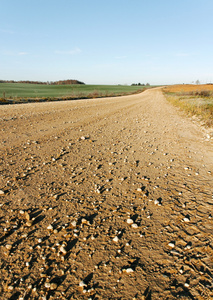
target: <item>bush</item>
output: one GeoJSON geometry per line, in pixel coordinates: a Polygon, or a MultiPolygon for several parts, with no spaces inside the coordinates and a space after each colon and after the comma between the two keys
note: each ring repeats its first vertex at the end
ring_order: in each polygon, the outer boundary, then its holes
{"type": "Polygon", "coordinates": [[[200,91],[196,91],[195,94],[197,96],[206,97],[210,97],[212,95],[211,91],[206,90],[202,90],[200,91]]]}

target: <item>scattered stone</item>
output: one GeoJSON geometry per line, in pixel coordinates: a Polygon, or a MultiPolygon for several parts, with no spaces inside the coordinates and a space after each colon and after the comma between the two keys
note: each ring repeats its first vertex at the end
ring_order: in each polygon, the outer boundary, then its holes
{"type": "Polygon", "coordinates": [[[91,224],[89,221],[84,218],[82,218],[81,221],[82,224],[90,226],[91,224]]]}
{"type": "Polygon", "coordinates": [[[51,283],[50,286],[50,290],[54,290],[58,288],[56,287],[58,287],[56,283],[51,283]]]}
{"type": "Polygon", "coordinates": [[[45,282],[45,286],[44,284],[45,288],[50,289],[50,283],[49,282],[45,282]]]}
{"type": "Polygon", "coordinates": [[[121,270],[124,271],[122,272],[129,274],[134,272],[135,271],[131,268],[125,268],[121,270]]]}
{"type": "Polygon", "coordinates": [[[59,248],[59,252],[63,255],[66,255],[67,253],[66,248],[65,250],[64,246],[62,246],[59,248]]]}
{"type": "Polygon", "coordinates": [[[131,225],[135,222],[133,220],[129,218],[128,220],[127,218],[127,222],[130,226],[131,225]]]}
{"type": "Polygon", "coordinates": [[[138,227],[139,226],[135,223],[134,222],[131,226],[132,228],[137,229],[138,227]]]}
{"type": "Polygon", "coordinates": [[[113,242],[118,242],[119,240],[119,239],[116,235],[113,239],[113,242]]]}
{"type": "Polygon", "coordinates": [[[12,245],[8,244],[6,244],[5,247],[7,250],[11,250],[12,249],[12,245]]]}
{"type": "Polygon", "coordinates": [[[84,281],[81,281],[79,284],[79,286],[83,288],[83,287],[87,286],[84,281]]]}
{"type": "Polygon", "coordinates": [[[51,224],[47,226],[48,231],[49,230],[53,230],[53,226],[51,224]]]}
{"type": "Polygon", "coordinates": [[[190,222],[190,219],[188,217],[184,217],[183,221],[186,222],[190,222]]]}
{"type": "Polygon", "coordinates": [[[171,241],[168,245],[169,247],[174,248],[175,246],[176,245],[172,242],[171,241]]]}
{"type": "Polygon", "coordinates": [[[72,227],[76,227],[77,223],[76,221],[73,221],[70,223],[72,227]]]}
{"type": "Polygon", "coordinates": [[[154,204],[157,205],[161,206],[161,203],[158,199],[154,201],[154,204]]]}
{"type": "Polygon", "coordinates": [[[27,227],[31,227],[32,225],[32,220],[31,222],[30,220],[25,223],[25,224],[27,227]]]}
{"type": "Polygon", "coordinates": [[[28,222],[30,220],[30,216],[28,212],[25,211],[24,213],[24,217],[28,222]]]}

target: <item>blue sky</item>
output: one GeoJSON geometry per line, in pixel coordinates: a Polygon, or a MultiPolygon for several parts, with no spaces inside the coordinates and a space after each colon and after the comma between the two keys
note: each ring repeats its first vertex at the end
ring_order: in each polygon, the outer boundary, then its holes
{"type": "Polygon", "coordinates": [[[157,84],[190,83],[199,79],[201,83],[213,82],[213,0],[207,0],[109,0],[105,1],[95,0],[0,0],[0,79],[9,80],[29,80],[52,81],[66,79],[76,79],[89,84],[130,84],[134,82],[157,84]]]}

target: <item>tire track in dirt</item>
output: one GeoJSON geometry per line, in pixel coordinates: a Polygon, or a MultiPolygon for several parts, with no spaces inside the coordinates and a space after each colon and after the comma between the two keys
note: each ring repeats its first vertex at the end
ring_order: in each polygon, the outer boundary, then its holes
{"type": "Polygon", "coordinates": [[[159,89],[147,91],[139,95],[97,100],[23,105],[4,107],[0,113],[2,135],[0,168],[1,212],[0,245],[1,283],[0,292],[4,299],[203,299],[209,299],[213,297],[212,275],[213,271],[212,258],[213,250],[212,227],[213,184],[212,176],[213,168],[212,141],[206,139],[205,131],[178,113],[171,105],[167,103],[159,89]]]}

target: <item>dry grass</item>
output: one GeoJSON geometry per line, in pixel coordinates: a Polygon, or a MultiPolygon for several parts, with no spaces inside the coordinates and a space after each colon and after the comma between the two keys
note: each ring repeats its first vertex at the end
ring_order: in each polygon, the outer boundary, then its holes
{"type": "Polygon", "coordinates": [[[213,84],[197,85],[185,84],[187,85],[174,85],[165,87],[164,90],[165,92],[174,93],[178,93],[191,92],[207,90],[209,91],[213,91],[213,84]]]}
{"type": "Polygon", "coordinates": [[[163,89],[164,93],[169,101],[176,106],[185,111],[188,115],[192,116],[196,116],[200,118],[205,126],[209,127],[213,127],[213,85],[180,85],[168,86],[163,89]]]}

